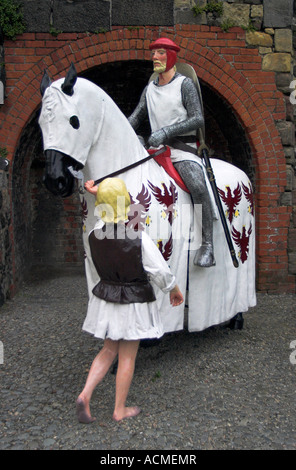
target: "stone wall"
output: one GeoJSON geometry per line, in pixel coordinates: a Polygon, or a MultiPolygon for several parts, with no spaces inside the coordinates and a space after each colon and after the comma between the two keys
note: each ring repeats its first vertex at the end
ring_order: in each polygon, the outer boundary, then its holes
{"type": "Polygon", "coordinates": [[[133,26],[144,25],[172,27],[176,24],[203,24],[211,26],[223,26],[230,25],[248,28],[252,26],[259,31],[262,27],[283,28],[288,28],[292,26],[293,0],[222,0],[222,2],[218,0],[168,0],[164,1],[154,0],[37,0],[20,0],[24,14],[27,32],[83,32],[99,32],[111,30],[115,26],[133,26]],[[223,2],[223,14],[219,15],[217,11],[207,11],[206,6],[223,2]],[[196,16],[193,10],[196,6],[205,10],[196,16]]]}

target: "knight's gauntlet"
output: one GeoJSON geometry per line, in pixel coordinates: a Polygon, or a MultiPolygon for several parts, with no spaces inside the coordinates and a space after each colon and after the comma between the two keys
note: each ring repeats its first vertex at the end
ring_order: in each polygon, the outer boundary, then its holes
{"type": "Polygon", "coordinates": [[[158,147],[162,144],[164,144],[167,139],[167,136],[163,128],[158,130],[154,131],[150,136],[148,140],[148,144],[149,146],[157,148],[158,147]]]}

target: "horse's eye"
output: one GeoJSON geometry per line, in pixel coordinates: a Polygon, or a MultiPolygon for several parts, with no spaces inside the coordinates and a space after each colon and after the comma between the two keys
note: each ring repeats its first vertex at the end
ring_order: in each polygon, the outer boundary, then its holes
{"type": "Polygon", "coordinates": [[[74,129],[78,129],[80,126],[79,120],[77,116],[75,115],[71,116],[71,117],[69,121],[71,125],[74,129]]]}

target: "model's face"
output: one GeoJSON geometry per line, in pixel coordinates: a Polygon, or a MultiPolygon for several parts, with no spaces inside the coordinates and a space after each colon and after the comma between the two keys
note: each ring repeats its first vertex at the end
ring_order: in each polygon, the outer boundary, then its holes
{"type": "Polygon", "coordinates": [[[165,49],[154,49],[152,52],[152,57],[154,69],[154,72],[161,73],[165,72],[166,68],[167,60],[167,54],[165,49]]]}

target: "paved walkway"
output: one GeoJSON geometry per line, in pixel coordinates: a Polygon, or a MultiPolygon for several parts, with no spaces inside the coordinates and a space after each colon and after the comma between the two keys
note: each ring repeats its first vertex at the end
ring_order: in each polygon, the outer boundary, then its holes
{"type": "Polygon", "coordinates": [[[115,375],[110,373],[94,393],[91,410],[97,421],[90,425],[83,425],[77,422],[75,414],[75,400],[84,383],[89,366],[101,343],[80,331],[86,310],[86,288],[84,274],[58,272],[45,275],[37,274],[28,281],[16,297],[0,309],[0,339],[4,354],[0,370],[1,383],[0,450],[48,450],[182,450],[186,451],[236,449],[261,450],[296,449],[296,378],[295,349],[289,346],[296,340],[295,295],[258,295],[258,306],[245,315],[244,329],[239,330],[217,327],[198,333],[181,332],[165,335],[157,345],[140,348],[134,379],[129,397],[129,403],[139,405],[143,411],[138,417],[117,423],[112,420],[115,375]]]}

